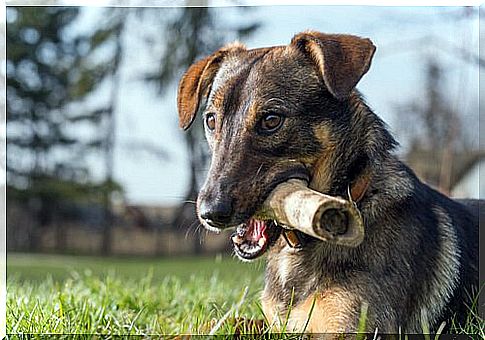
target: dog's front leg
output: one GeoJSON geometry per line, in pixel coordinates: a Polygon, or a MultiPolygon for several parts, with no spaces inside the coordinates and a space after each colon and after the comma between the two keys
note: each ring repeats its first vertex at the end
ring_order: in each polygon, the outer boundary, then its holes
{"type": "Polygon", "coordinates": [[[321,334],[326,333],[330,334],[355,333],[358,329],[363,304],[361,303],[359,298],[350,292],[340,289],[333,289],[310,296],[302,302],[292,306],[289,312],[279,312],[277,304],[268,299],[262,301],[263,310],[268,321],[276,329],[280,331],[294,332],[317,333],[321,334]]]}

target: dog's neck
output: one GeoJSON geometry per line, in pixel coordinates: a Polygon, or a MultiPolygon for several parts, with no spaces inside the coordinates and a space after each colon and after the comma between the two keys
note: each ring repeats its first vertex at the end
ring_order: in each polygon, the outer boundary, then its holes
{"type": "Polygon", "coordinates": [[[359,202],[364,196],[369,185],[372,175],[372,170],[368,162],[368,157],[363,155],[354,160],[348,170],[346,175],[342,178],[337,180],[331,191],[331,195],[339,196],[345,198],[351,199],[355,202],[359,202]]]}
{"type": "Polygon", "coordinates": [[[341,116],[346,118],[345,125],[349,127],[345,129],[336,137],[341,141],[330,147],[324,147],[318,160],[314,164],[312,170],[312,179],[310,183],[310,188],[328,195],[337,196],[348,198],[348,190],[357,180],[365,170],[377,176],[380,172],[380,168],[391,155],[396,143],[392,136],[386,128],[385,124],[365,103],[358,92],[354,90],[353,94],[342,107],[341,116]]]}

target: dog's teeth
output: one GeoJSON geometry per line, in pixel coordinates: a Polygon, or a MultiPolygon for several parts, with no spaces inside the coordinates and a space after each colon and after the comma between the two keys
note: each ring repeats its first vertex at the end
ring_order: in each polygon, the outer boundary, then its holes
{"type": "Polygon", "coordinates": [[[258,245],[261,247],[263,247],[266,242],[266,240],[263,236],[263,238],[260,238],[258,242],[258,245]]]}
{"type": "Polygon", "coordinates": [[[233,243],[238,244],[240,244],[244,242],[244,239],[243,239],[237,235],[233,235],[232,238],[233,243]]]}

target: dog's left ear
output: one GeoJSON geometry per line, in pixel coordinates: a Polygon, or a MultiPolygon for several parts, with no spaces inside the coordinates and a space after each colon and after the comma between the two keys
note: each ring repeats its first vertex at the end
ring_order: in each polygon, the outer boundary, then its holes
{"type": "Polygon", "coordinates": [[[322,75],[324,82],[328,89],[337,99],[341,100],[347,98],[362,77],[369,69],[376,48],[370,40],[351,35],[337,34],[327,34],[311,31],[296,34],[292,39],[291,44],[299,49],[309,56],[317,65],[322,75]]]}

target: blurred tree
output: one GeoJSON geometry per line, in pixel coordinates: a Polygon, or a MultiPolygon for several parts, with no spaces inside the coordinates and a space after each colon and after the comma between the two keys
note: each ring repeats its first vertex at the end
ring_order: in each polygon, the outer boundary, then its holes
{"type": "MultiPolygon", "coordinates": [[[[420,177],[443,192],[448,193],[458,181],[483,154],[483,150],[477,149],[478,144],[483,141],[474,122],[483,115],[478,115],[478,105],[474,106],[475,97],[474,91],[465,91],[471,87],[467,84],[467,63],[479,71],[485,69],[485,60],[477,47],[482,45],[483,35],[476,31],[483,18],[483,9],[475,7],[436,8],[435,23],[441,24],[454,25],[454,33],[452,41],[439,30],[434,33],[428,29],[422,30],[424,34],[407,41],[399,40],[389,45],[380,48],[380,56],[395,53],[406,53],[410,51],[427,52],[430,56],[424,59],[425,84],[418,98],[398,107],[397,116],[399,129],[403,136],[402,140],[408,140],[410,148],[405,156],[420,177]],[[445,76],[449,73],[459,73],[459,78],[456,82],[457,87],[454,91],[446,90],[447,82],[445,76]],[[453,66],[442,67],[440,60],[446,60],[450,55],[453,59],[453,66]]],[[[427,26],[432,25],[430,21],[412,17],[405,18],[386,15],[386,20],[399,20],[399,25],[416,27],[420,25],[427,26]]]]}
{"type": "MultiPolygon", "coordinates": [[[[94,31],[89,34],[75,34],[70,26],[78,17],[80,8],[48,7],[7,7],[7,101],[7,177],[9,201],[16,200],[26,205],[34,215],[40,227],[54,222],[57,213],[67,201],[100,200],[99,193],[122,189],[109,178],[102,183],[93,183],[85,162],[86,153],[98,150],[106,144],[106,137],[99,133],[92,133],[103,119],[111,114],[113,108],[109,105],[91,108],[87,105],[77,105],[97,89],[104,79],[112,74],[117,65],[109,62],[95,62],[88,57],[108,41],[109,33],[117,27],[94,31]]],[[[31,230],[30,246],[33,251],[37,247],[38,228],[31,230]]],[[[58,242],[62,244],[62,226],[58,225],[58,242]]]]}
{"type": "Polygon", "coordinates": [[[414,121],[418,121],[424,127],[420,134],[413,127],[414,135],[411,142],[416,146],[433,150],[438,150],[445,146],[450,135],[454,134],[459,127],[449,123],[454,121],[456,114],[452,109],[453,106],[444,95],[443,86],[445,82],[443,71],[437,60],[431,58],[425,66],[425,81],[424,88],[422,92],[422,102],[412,101],[407,108],[411,114],[414,121]]]}
{"type": "MultiPolygon", "coordinates": [[[[147,8],[140,13],[144,16],[155,16],[155,20],[159,21],[162,25],[163,34],[157,33],[161,43],[164,47],[160,60],[158,70],[146,76],[147,80],[155,83],[162,94],[174,80],[178,81],[185,70],[195,61],[212,53],[224,44],[235,39],[247,37],[258,29],[259,23],[239,19],[235,26],[230,26],[216,15],[220,14],[217,8],[203,7],[186,7],[174,9],[174,15],[162,17],[159,16],[167,11],[157,12],[147,8]]],[[[201,120],[197,119],[189,130],[183,133],[187,148],[190,173],[189,184],[182,204],[172,225],[176,227],[182,227],[198,225],[195,212],[195,203],[200,185],[200,181],[208,162],[207,146],[204,141],[204,133],[201,120]]],[[[200,241],[196,238],[193,251],[200,252],[200,241]]],[[[243,7],[233,9],[239,12],[251,10],[243,7]]],[[[203,5],[198,1],[197,6],[203,5]]],[[[190,0],[187,5],[191,5],[190,0]]]]}
{"type": "MultiPolygon", "coordinates": [[[[103,24],[94,35],[92,39],[93,42],[111,43],[113,52],[109,65],[110,65],[109,71],[111,80],[111,91],[106,109],[105,134],[103,140],[103,145],[105,168],[105,183],[115,183],[114,178],[114,157],[116,122],[116,112],[119,92],[121,65],[124,48],[122,41],[124,29],[129,17],[130,11],[126,13],[126,9],[118,8],[113,9],[109,8],[105,13],[103,24]]],[[[103,190],[103,197],[104,215],[103,236],[101,246],[101,253],[107,255],[111,253],[112,237],[112,228],[114,223],[112,190],[103,190]]]]}
{"type": "Polygon", "coordinates": [[[442,67],[436,59],[430,58],[425,65],[425,83],[419,99],[415,99],[409,103],[399,107],[399,119],[407,124],[401,124],[401,132],[405,133],[410,145],[406,158],[410,164],[425,181],[437,187],[442,191],[448,194],[461,173],[466,170],[463,168],[475,162],[476,153],[472,152],[472,147],[463,131],[461,117],[465,113],[456,111],[456,107],[445,93],[446,78],[442,67]]]}

